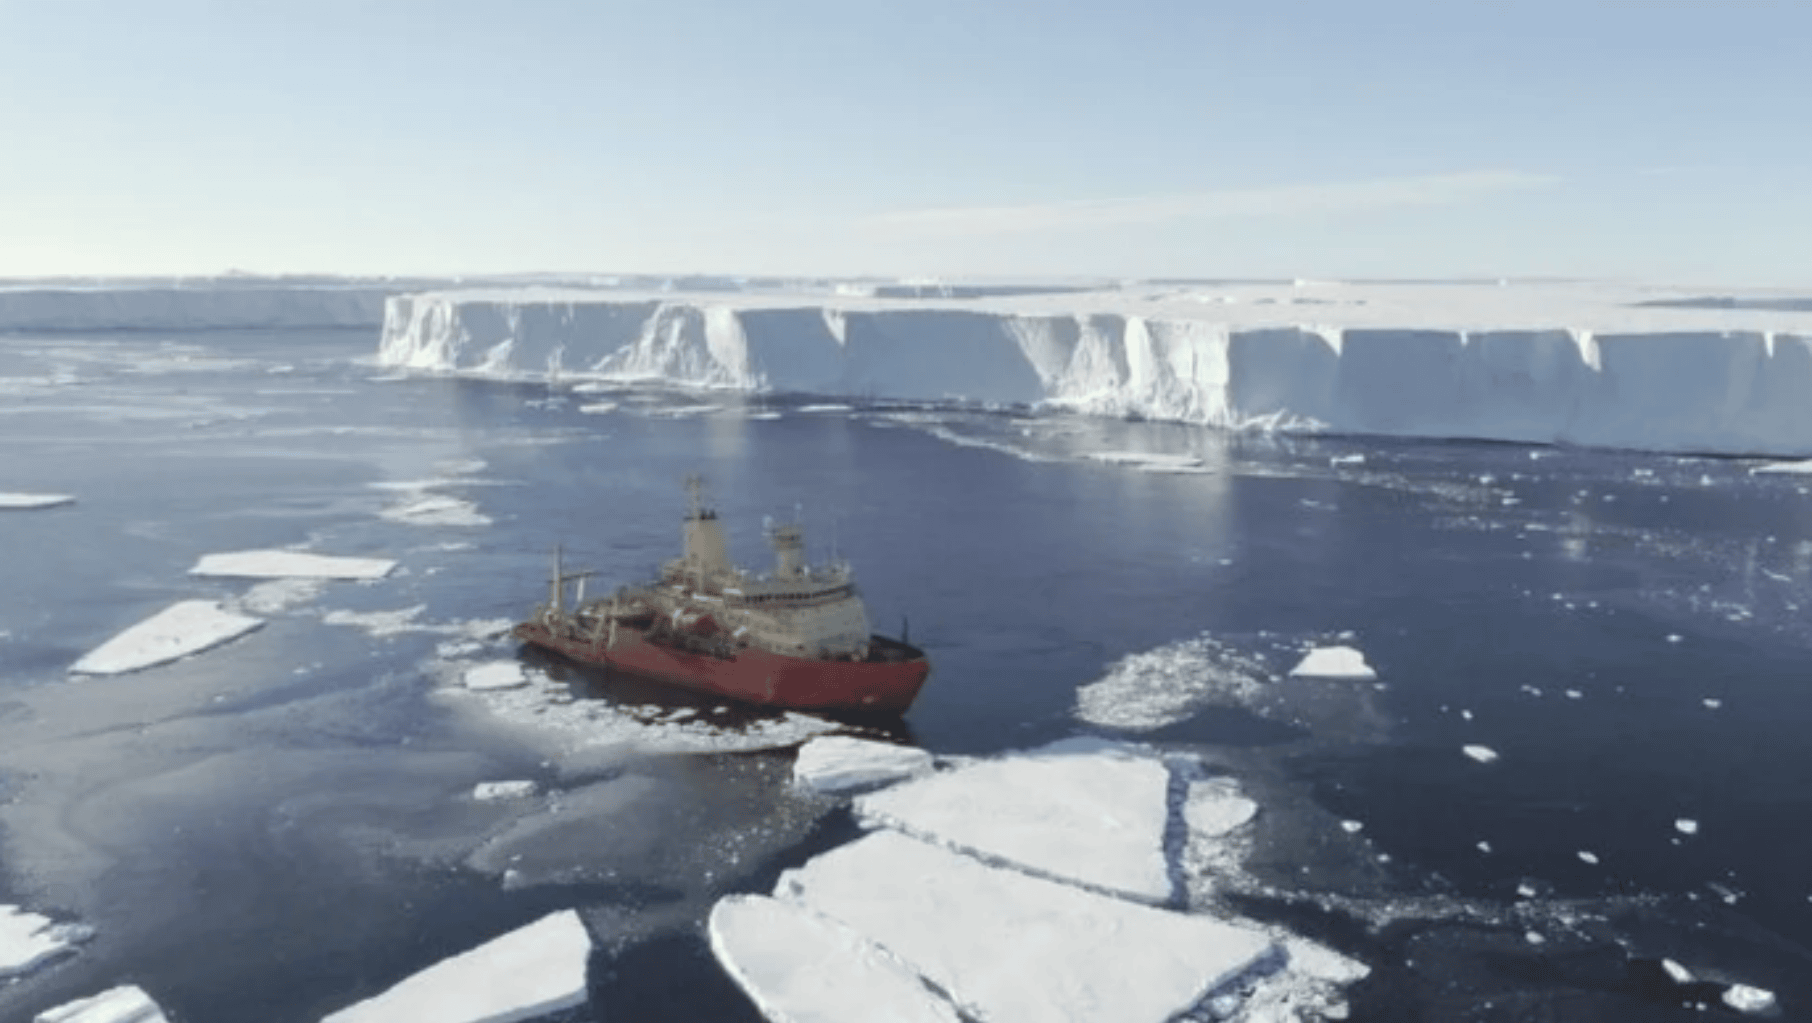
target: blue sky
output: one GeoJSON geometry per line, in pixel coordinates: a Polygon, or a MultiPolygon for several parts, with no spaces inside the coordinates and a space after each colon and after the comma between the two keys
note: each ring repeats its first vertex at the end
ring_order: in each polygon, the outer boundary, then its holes
{"type": "Polygon", "coordinates": [[[1812,151],[1803,42],[1812,36],[1812,3],[1617,0],[1197,2],[556,2],[175,2],[171,0],[0,0],[0,276],[68,273],[634,271],[826,274],[1209,276],[1592,276],[1714,283],[1812,284],[1812,151]]]}

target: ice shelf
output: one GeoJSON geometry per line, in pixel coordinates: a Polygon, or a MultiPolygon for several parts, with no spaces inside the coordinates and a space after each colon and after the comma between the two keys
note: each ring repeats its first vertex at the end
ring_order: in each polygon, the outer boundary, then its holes
{"type": "Polygon", "coordinates": [[[410,1019],[438,1023],[516,1023],[582,1004],[587,999],[586,966],[591,949],[590,937],[575,911],[563,910],[414,974],[383,993],[327,1016],[322,1023],[393,1023],[410,1019]]]}
{"type": "Polygon", "coordinates": [[[1263,285],[1123,285],[965,297],[935,291],[908,297],[817,292],[602,292],[543,288],[425,292],[389,298],[378,358],[389,367],[483,375],[648,380],[686,386],[898,399],[1042,405],[1100,414],[1200,423],[1226,428],[1502,440],[1706,453],[1807,456],[1812,444],[1812,311],[1790,306],[1695,304],[1663,289],[1587,283],[1411,284],[1295,283],[1263,285]]]}
{"type": "Polygon", "coordinates": [[[979,762],[857,798],[855,808],[859,817],[985,857],[1002,860],[1037,873],[1079,882],[1146,902],[1161,903],[1170,898],[1173,888],[1163,853],[1169,772],[1158,759],[1095,740],[1071,740],[1026,754],[979,762]]]}
{"type": "Polygon", "coordinates": [[[384,559],[330,556],[288,550],[253,550],[205,555],[189,571],[190,575],[270,579],[295,578],[369,580],[383,578],[395,567],[395,560],[384,559]]]}
{"type": "Polygon", "coordinates": [[[793,767],[793,782],[802,788],[824,793],[852,792],[871,788],[930,772],[933,766],[931,756],[922,749],[846,736],[820,736],[807,741],[800,749],[793,767]]]}
{"type": "Polygon", "coordinates": [[[118,634],[77,661],[70,669],[75,674],[116,674],[134,671],[171,661],[221,644],[258,628],[263,624],[261,619],[227,612],[216,602],[204,600],[181,601],[118,634]]]}
{"type": "Polygon", "coordinates": [[[719,962],[769,1020],[791,1023],[847,1023],[854,1020],[883,1019],[896,1023],[958,1023],[958,1016],[949,1003],[931,992],[910,967],[854,930],[799,905],[760,896],[731,896],[716,903],[707,922],[711,946],[719,962]]]}
{"type": "Polygon", "coordinates": [[[34,1017],[34,1023],[169,1023],[160,1007],[140,987],[124,985],[44,1011],[34,1017]]]}

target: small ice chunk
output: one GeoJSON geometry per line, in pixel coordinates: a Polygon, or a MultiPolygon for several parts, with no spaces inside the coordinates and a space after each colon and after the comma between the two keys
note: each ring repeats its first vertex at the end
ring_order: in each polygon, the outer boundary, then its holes
{"type": "Polygon", "coordinates": [[[1476,848],[1482,853],[1488,855],[1492,853],[1493,849],[1489,841],[1482,840],[1476,843],[1476,848]]]}
{"type": "Polygon", "coordinates": [[[1693,982],[1693,974],[1686,968],[1672,959],[1663,959],[1661,965],[1669,977],[1677,984],[1688,984],[1693,982]]]}
{"type": "Polygon", "coordinates": [[[1675,828],[1681,833],[1687,835],[1693,835],[1697,834],[1699,827],[1698,822],[1692,819],[1682,818],[1675,821],[1675,828]]]}
{"type": "Polygon", "coordinates": [[[1184,820],[1192,834],[1205,837],[1219,837],[1239,828],[1254,818],[1258,809],[1257,804],[1240,793],[1237,782],[1230,778],[1213,778],[1190,783],[1183,809],[1184,820]]]}
{"type": "Polygon", "coordinates": [[[1583,699],[1583,694],[1580,690],[1574,689],[1565,690],[1565,695],[1568,699],[1575,700],[1583,699]]]}
{"type": "Polygon", "coordinates": [[[1516,891],[1519,898],[1530,899],[1536,897],[1538,892],[1535,888],[1525,882],[1518,885],[1516,891]]]}
{"type": "Polygon", "coordinates": [[[1362,822],[1355,820],[1343,820],[1341,823],[1343,830],[1350,834],[1356,834],[1363,830],[1364,826],[1362,822]]]}
{"type": "Polygon", "coordinates": [[[592,943],[576,912],[565,909],[414,974],[384,992],[327,1016],[322,1023],[394,1023],[405,1020],[431,1020],[435,1023],[499,1023],[527,1020],[583,1004],[587,1000],[586,969],[592,943]]]}
{"type": "Polygon", "coordinates": [[[395,566],[395,560],[386,559],[328,556],[288,550],[249,550],[205,555],[189,571],[190,575],[273,579],[278,578],[304,578],[366,580],[384,578],[395,566]]]}
{"type": "Polygon", "coordinates": [[[1715,698],[1705,698],[1702,702],[1705,707],[1709,709],[1716,710],[1722,708],[1722,701],[1715,698]]]}
{"type": "Polygon", "coordinates": [[[110,989],[94,996],[67,1003],[34,1016],[34,1023],[169,1023],[162,1010],[141,988],[129,984],[110,989]]]}
{"type": "Polygon", "coordinates": [[[1544,936],[1537,932],[1533,931],[1529,931],[1525,933],[1525,940],[1528,944],[1535,945],[1544,944],[1546,940],[1544,936]]]}
{"type": "Polygon", "coordinates": [[[1721,996],[1722,1001],[1731,1008],[1747,1014],[1759,1014],[1771,1012],[1776,1007],[1776,997],[1771,991],[1739,983],[1731,985],[1721,996]]]}
{"type": "Polygon", "coordinates": [[[1349,454],[1345,455],[1335,456],[1330,459],[1330,464],[1334,466],[1351,465],[1361,465],[1365,463],[1366,459],[1365,455],[1361,454],[1349,454]]]}
{"type": "Polygon", "coordinates": [[[379,512],[383,518],[412,525],[433,526],[473,527],[490,525],[492,520],[478,511],[473,502],[446,495],[425,495],[379,512]]]}
{"type": "Polygon", "coordinates": [[[1677,644],[1683,641],[1683,637],[1678,634],[1669,634],[1666,638],[1667,643],[1677,644]]]}
{"type": "Polygon", "coordinates": [[[708,919],[710,945],[719,963],[767,1019],[797,1023],[841,1023],[852,1020],[884,1018],[899,1023],[959,1023],[955,1009],[928,989],[918,974],[894,955],[847,926],[797,905],[761,896],[732,895],[717,902],[708,919]]]}
{"type": "Polygon", "coordinates": [[[0,492],[0,510],[35,510],[56,507],[74,503],[76,498],[71,495],[6,492],[0,492]]]}
{"type": "Polygon", "coordinates": [[[469,668],[464,674],[464,685],[468,690],[489,691],[518,688],[527,684],[527,678],[521,663],[513,660],[486,663],[469,668]]]}
{"type": "Polygon", "coordinates": [[[513,780],[511,781],[483,782],[476,785],[472,794],[476,801],[489,801],[535,797],[538,791],[538,784],[531,780],[513,780]]]}
{"type": "Polygon", "coordinates": [[[1463,719],[1467,721],[1472,721],[1474,716],[1472,711],[1468,709],[1462,709],[1460,713],[1463,719]]]}
{"type": "Polygon", "coordinates": [[[68,951],[91,933],[84,928],[57,924],[48,917],[26,911],[16,906],[0,906],[0,980],[25,974],[68,951]]]}
{"type": "Polygon", "coordinates": [[[619,407],[617,402],[604,401],[579,405],[578,411],[585,414],[606,414],[614,411],[619,407]]]}
{"type": "Polygon", "coordinates": [[[1354,648],[1343,646],[1313,648],[1290,673],[1293,677],[1307,677],[1359,681],[1371,681],[1377,679],[1377,674],[1365,661],[1363,654],[1354,648]]]}
{"type": "Polygon", "coordinates": [[[1600,863],[1599,857],[1595,854],[1589,851],[1582,850],[1577,852],[1578,858],[1583,862],[1589,865],[1596,865],[1600,863]]]}
{"type": "Polygon", "coordinates": [[[874,788],[928,772],[932,769],[932,759],[926,751],[913,747],[846,736],[822,736],[809,740],[799,751],[793,769],[793,783],[799,787],[823,793],[841,793],[874,788]]]}
{"type": "Polygon", "coordinates": [[[216,601],[190,600],[177,603],[116,635],[77,661],[69,671],[78,674],[116,674],[134,671],[170,661],[219,645],[260,627],[264,623],[261,619],[226,612],[216,601]]]}
{"type": "Polygon", "coordinates": [[[1479,763],[1484,764],[1496,761],[1499,757],[1498,753],[1489,747],[1481,745],[1468,745],[1463,748],[1464,755],[1479,763]]]}

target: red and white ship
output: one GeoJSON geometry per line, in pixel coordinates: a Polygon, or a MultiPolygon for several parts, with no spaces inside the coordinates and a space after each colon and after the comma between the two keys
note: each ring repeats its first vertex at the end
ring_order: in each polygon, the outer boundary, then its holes
{"type": "Polygon", "coordinates": [[[571,658],[690,689],[772,707],[865,714],[900,714],[908,708],[928,676],[930,666],[924,652],[903,640],[872,634],[848,564],[807,565],[802,528],[797,523],[769,527],[768,538],[777,558],[771,574],[748,573],[732,564],[716,513],[702,504],[697,477],[689,481],[692,502],[683,527],[684,555],[664,565],[656,581],[621,588],[606,599],[584,600],[584,573],[562,573],[557,550],[549,600],[513,630],[517,638],[571,658]],[[567,582],[577,580],[578,589],[572,611],[563,607],[567,582]]]}

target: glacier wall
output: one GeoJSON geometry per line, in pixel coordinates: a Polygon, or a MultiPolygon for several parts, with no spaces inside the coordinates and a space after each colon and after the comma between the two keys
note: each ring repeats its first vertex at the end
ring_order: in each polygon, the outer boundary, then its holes
{"type": "Polygon", "coordinates": [[[1572,444],[1660,451],[1783,456],[1812,454],[1812,333],[1711,329],[1605,332],[1560,328],[1435,329],[1426,327],[1241,325],[1182,315],[975,309],[944,306],[726,301],[708,296],[616,298],[449,292],[393,296],[386,304],[379,362],[423,371],[508,376],[592,375],[620,379],[654,379],[689,386],[879,398],[1036,405],[1232,428],[1572,444]]]}

